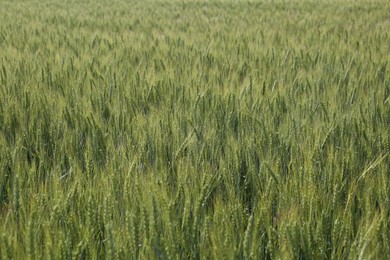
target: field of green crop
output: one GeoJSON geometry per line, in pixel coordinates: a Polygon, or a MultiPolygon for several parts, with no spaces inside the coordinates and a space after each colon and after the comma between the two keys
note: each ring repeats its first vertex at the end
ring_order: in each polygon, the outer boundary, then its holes
{"type": "Polygon", "coordinates": [[[390,259],[390,1],[382,0],[274,0],[243,1],[223,0],[150,0],[146,1],[118,0],[22,0],[14,1],[0,0],[0,259],[243,259],[390,259]]]}

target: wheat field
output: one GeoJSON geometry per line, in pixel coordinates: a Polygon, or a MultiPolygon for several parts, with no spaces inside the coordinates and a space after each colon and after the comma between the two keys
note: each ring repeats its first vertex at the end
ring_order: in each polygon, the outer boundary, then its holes
{"type": "Polygon", "coordinates": [[[0,259],[390,259],[390,1],[378,0],[274,0],[235,1],[231,0],[150,0],[144,1],[122,0],[29,0],[0,0],[0,259]]]}

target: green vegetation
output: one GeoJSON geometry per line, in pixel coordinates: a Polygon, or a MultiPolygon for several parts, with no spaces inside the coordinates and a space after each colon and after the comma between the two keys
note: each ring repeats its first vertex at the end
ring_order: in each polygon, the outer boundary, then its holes
{"type": "Polygon", "coordinates": [[[390,0],[274,1],[186,1],[164,0],[136,1],[107,0],[89,1],[9,1],[0,1],[0,259],[35,259],[131,258],[198,259],[266,258],[285,259],[390,259],[390,0]]]}

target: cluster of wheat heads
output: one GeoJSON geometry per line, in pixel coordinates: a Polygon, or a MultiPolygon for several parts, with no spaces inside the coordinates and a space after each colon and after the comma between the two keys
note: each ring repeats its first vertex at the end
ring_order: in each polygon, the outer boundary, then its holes
{"type": "Polygon", "coordinates": [[[198,1],[152,0],[139,2],[113,0],[85,1],[0,1],[0,259],[56,258],[227,259],[236,258],[259,259],[390,258],[390,64],[390,6],[388,1],[232,1],[228,0],[198,1]]]}

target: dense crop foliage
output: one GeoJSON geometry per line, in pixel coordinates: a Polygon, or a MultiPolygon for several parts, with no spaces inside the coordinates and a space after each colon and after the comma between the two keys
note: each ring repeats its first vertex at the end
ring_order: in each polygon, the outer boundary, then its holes
{"type": "Polygon", "coordinates": [[[0,258],[148,258],[211,258],[220,259],[241,258],[324,259],[337,258],[390,258],[390,1],[384,1],[241,1],[117,1],[111,0],[89,1],[0,1],[0,258]]]}

